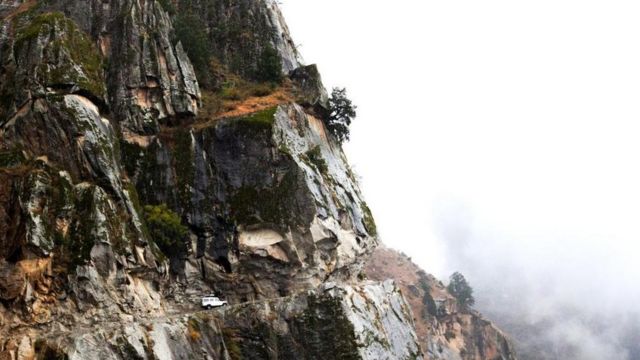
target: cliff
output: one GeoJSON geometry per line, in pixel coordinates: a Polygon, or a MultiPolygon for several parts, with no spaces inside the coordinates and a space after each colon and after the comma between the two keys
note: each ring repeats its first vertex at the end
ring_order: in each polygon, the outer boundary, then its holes
{"type": "Polygon", "coordinates": [[[441,282],[418,267],[407,256],[389,248],[380,247],[375,250],[366,267],[366,275],[373,280],[395,279],[411,308],[415,317],[415,326],[419,343],[425,354],[425,359],[441,359],[452,360],[457,359],[480,360],[484,359],[501,360],[509,360],[516,359],[516,355],[508,337],[500,330],[478,312],[460,305],[441,282]]]}
{"type": "Polygon", "coordinates": [[[204,1],[73,0],[0,1],[0,6],[0,290],[0,359],[66,358],[73,359],[183,359],[201,357],[208,359],[318,359],[330,353],[337,359],[415,359],[421,357],[410,308],[395,283],[362,281],[363,264],[378,245],[375,224],[340,145],[326,129],[327,95],[316,67],[302,65],[276,3],[270,0],[204,1]],[[220,293],[232,306],[204,313],[198,308],[201,295],[220,293]]]}

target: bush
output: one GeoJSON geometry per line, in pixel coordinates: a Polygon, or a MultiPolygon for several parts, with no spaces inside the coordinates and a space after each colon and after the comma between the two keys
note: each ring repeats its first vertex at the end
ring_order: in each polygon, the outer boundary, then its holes
{"type": "Polygon", "coordinates": [[[450,294],[454,296],[457,300],[460,305],[466,308],[467,307],[474,305],[475,301],[473,294],[473,290],[468,283],[464,276],[460,272],[456,272],[450,276],[450,282],[447,288],[450,294]]]}
{"type": "Polygon", "coordinates": [[[334,88],[331,96],[329,100],[330,110],[328,118],[325,122],[330,133],[341,143],[349,140],[350,135],[350,131],[349,127],[352,121],[356,116],[356,111],[357,107],[353,105],[351,100],[347,98],[346,89],[334,88]]]}
{"type": "Polygon", "coordinates": [[[264,48],[258,60],[257,65],[256,80],[263,82],[267,82],[280,83],[282,80],[282,60],[278,51],[269,44],[266,48],[264,48]]]}
{"type": "Polygon", "coordinates": [[[174,19],[174,25],[175,37],[180,41],[194,68],[199,84],[205,88],[211,88],[213,82],[210,63],[212,57],[210,49],[208,35],[206,31],[206,24],[202,21],[200,17],[188,12],[180,12],[174,19]]]}
{"type": "Polygon", "coordinates": [[[165,204],[154,206],[148,205],[144,207],[144,214],[149,233],[152,239],[165,254],[170,255],[180,253],[185,250],[186,240],[188,232],[188,228],[182,225],[180,217],[165,204]]]}
{"type": "Polygon", "coordinates": [[[328,172],[328,166],[325,160],[322,155],[321,150],[319,146],[315,146],[315,147],[311,149],[305,153],[306,158],[310,164],[314,166],[322,175],[326,175],[328,172]]]}

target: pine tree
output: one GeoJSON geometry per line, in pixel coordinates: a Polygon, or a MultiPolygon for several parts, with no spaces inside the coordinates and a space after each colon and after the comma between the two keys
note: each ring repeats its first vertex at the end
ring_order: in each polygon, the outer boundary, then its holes
{"type": "Polygon", "coordinates": [[[466,308],[474,305],[475,301],[473,294],[473,290],[469,284],[464,276],[460,272],[456,272],[450,276],[450,282],[447,288],[450,294],[454,296],[458,301],[460,305],[466,308]]]}
{"type": "Polygon", "coordinates": [[[342,143],[349,140],[350,135],[350,131],[349,127],[352,121],[356,116],[356,106],[352,104],[351,100],[347,98],[346,89],[334,88],[331,96],[329,100],[330,108],[330,113],[326,123],[329,132],[333,134],[340,143],[342,143]]]}

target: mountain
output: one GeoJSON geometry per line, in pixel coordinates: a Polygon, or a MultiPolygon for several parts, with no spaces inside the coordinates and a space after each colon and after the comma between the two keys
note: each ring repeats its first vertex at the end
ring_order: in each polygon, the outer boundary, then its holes
{"type": "MultiPolygon", "coordinates": [[[[326,128],[332,107],[316,66],[302,64],[276,2],[269,0],[56,0],[36,1],[0,0],[0,27],[0,359],[422,359],[423,321],[417,322],[399,284],[391,280],[365,281],[362,267],[379,244],[375,224],[336,136],[326,128]],[[205,312],[199,308],[201,297],[213,293],[226,299],[231,306],[205,312]]],[[[475,315],[461,314],[447,320],[454,328],[457,321],[484,321],[475,315]]],[[[447,297],[446,308],[458,311],[447,297]]]]}
{"type": "Polygon", "coordinates": [[[427,359],[510,360],[516,359],[516,355],[508,337],[493,324],[476,311],[460,304],[448,291],[443,283],[414,264],[409,257],[395,250],[380,246],[374,251],[367,264],[365,270],[368,278],[377,281],[388,279],[395,279],[413,312],[418,341],[427,359]]]}

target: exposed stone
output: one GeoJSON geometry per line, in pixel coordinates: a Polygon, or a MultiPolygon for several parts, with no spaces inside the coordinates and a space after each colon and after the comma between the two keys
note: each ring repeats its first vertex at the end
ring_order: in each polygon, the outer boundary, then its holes
{"type": "MultiPolygon", "coordinates": [[[[0,358],[139,359],[316,359],[331,356],[340,359],[416,359],[422,357],[411,310],[394,282],[371,283],[361,280],[362,266],[378,244],[375,224],[339,143],[327,133],[321,117],[327,110],[327,94],[315,66],[300,68],[300,60],[275,0],[191,1],[78,0],[0,1],[0,261],[0,358]],[[275,107],[259,110],[246,105],[213,122],[192,124],[201,99],[188,45],[175,38],[172,24],[186,8],[205,24],[203,28],[214,66],[223,65],[231,78],[248,83],[260,79],[260,67],[276,53],[284,75],[293,72],[293,94],[287,79],[273,96],[275,107]],[[212,292],[222,296],[232,305],[228,308],[198,313],[201,297],[212,292]],[[149,209],[166,204],[168,216],[152,220],[149,209]]],[[[436,299],[434,307],[443,314],[474,323],[472,329],[489,328],[478,316],[465,317],[447,298],[436,299]]],[[[451,320],[445,330],[461,332],[464,327],[451,320]]]]}
{"type": "Polygon", "coordinates": [[[213,56],[232,71],[247,78],[255,80],[261,58],[268,46],[275,49],[281,61],[283,74],[287,74],[301,65],[300,57],[276,1],[272,0],[239,0],[232,3],[219,0],[177,0],[178,11],[191,12],[200,19],[202,24],[206,26],[213,56]]]}
{"type": "Polygon", "coordinates": [[[481,360],[488,359],[515,360],[516,356],[512,346],[506,335],[474,310],[460,306],[454,297],[449,293],[444,285],[432,276],[427,274],[413,263],[408,257],[388,248],[380,247],[374,253],[366,266],[366,273],[369,278],[379,281],[390,278],[396,279],[413,311],[418,338],[426,359],[457,360],[481,360]]]}
{"type": "Polygon", "coordinates": [[[303,66],[296,69],[290,73],[290,77],[296,87],[297,102],[303,106],[311,108],[320,116],[326,116],[330,110],[328,93],[322,81],[321,76],[316,65],[314,63],[313,65],[303,66]]]}
{"type": "Polygon", "coordinates": [[[98,325],[93,329],[74,336],[70,343],[65,335],[40,340],[51,348],[60,349],[72,359],[88,359],[92,358],[109,359],[184,359],[202,356],[206,359],[317,359],[332,354],[332,358],[340,359],[385,360],[413,360],[421,357],[411,319],[412,315],[399,290],[391,281],[383,284],[370,283],[362,286],[337,286],[326,292],[310,291],[289,297],[235,306],[226,309],[121,325],[117,323],[98,325]]]}
{"type": "Polygon", "coordinates": [[[122,127],[139,134],[152,134],[158,131],[160,123],[172,123],[178,118],[196,116],[200,92],[193,68],[180,43],[174,43],[171,37],[173,23],[158,1],[135,1],[131,0],[117,1],[69,1],[55,0],[48,2],[47,8],[62,11],[75,22],[98,43],[104,57],[108,59],[107,82],[112,110],[122,127]]]}

